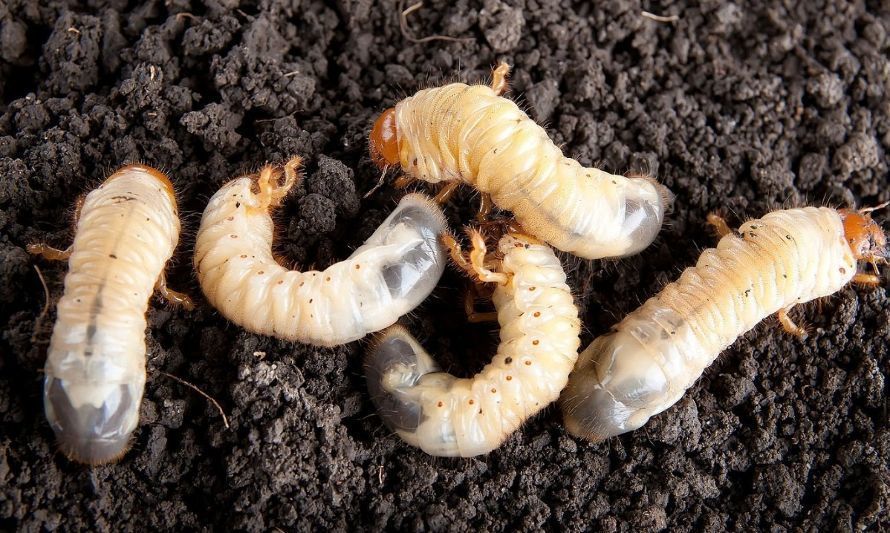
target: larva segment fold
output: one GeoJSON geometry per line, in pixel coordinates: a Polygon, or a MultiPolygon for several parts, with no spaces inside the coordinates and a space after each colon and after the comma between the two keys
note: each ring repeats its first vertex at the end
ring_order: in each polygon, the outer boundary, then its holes
{"type": "MultiPolygon", "coordinates": [[[[350,342],[388,326],[421,303],[436,285],[444,269],[445,259],[438,237],[447,229],[445,219],[439,208],[422,195],[407,195],[368,240],[348,258],[322,271],[301,272],[284,268],[276,262],[272,254],[273,222],[269,213],[268,188],[273,185],[263,170],[257,183],[251,178],[240,178],[226,184],[211,199],[203,215],[196,242],[195,263],[202,289],[210,303],[228,319],[252,332],[322,346],[334,346],[350,342]]],[[[280,187],[275,191],[279,198],[285,191],[280,187]]]]}
{"type": "Polygon", "coordinates": [[[511,212],[528,232],[560,249],[586,258],[619,257],[635,254],[649,245],[657,235],[672,197],[668,190],[650,178],[617,176],[592,168],[582,167],[575,159],[566,158],[541,127],[533,121],[510,100],[499,96],[491,86],[456,83],[421,91],[397,104],[392,120],[388,109],[378,120],[371,137],[372,156],[381,165],[391,166],[395,158],[391,143],[374,142],[385,130],[397,138],[397,161],[407,175],[433,183],[461,180],[490,196],[495,205],[511,212]]]}
{"type": "Polygon", "coordinates": [[[799,304],[834,293],[855,278],[857,263],[854,251],[848,245],[842,216],[835,209],[810,207],[772,212],[760,219],[747,222],[736,232],[726,234],[715,248],[705,250],[694,267],[687,268],[680,277],[614,327],[614,331],[598,338],[582,352],[560,400],[567,430],[574,435],[597,441],[639,428],[652,417],[674,404],[723,350],[766,317],[799,304]]]}
{"type": "Polygon", "coordinates": [[[459,379],[441,370],[435,361],[403,326],[391,326],[380,335],[366,358],[365,369],[370,394],[383,421],[404,440],[432,455],[466,457],[487,453],[496,448],[526,420],[555,400],[564,386],[577,356],[580,322],[562,267],[549,247],[509,235],[500,240],[499,251],[502,256],[497,269],[505,281],[496,285],[492,300],[498,312],[501,340],[497,353],[486,367],[472,379],[459,379]]]}

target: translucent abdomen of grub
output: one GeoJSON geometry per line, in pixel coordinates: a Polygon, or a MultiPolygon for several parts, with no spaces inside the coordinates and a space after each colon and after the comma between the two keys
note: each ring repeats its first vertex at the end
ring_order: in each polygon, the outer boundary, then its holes
{"type": "Polygon", "coordinates": [[[393,326],[382,333],[376,345],[369,353],[365,361],[365,373],[369,392],[381,418],[391,430],[399,432],[415,432],[424,419],[422,403],[411,392],[422,376],[441,371],[436,363],[402,326],[393,326]]]}
{"type": "Polygon", "coordinates": [[[44,403],[46,417],[55,433],[61,449],[67,457],[88,464],[100,464],[116,460],[128,450],[132,433],[136,429],[144,385],[144,379],[134,383],[108,383],[56,378],[47,374],[44,387],[44,403]]]}
{"type": "Polygon", "coordinates": [[[445,268],[446,258],[439,239],[446,230],[446,221],[438,206],[422,195],[411,194],[404,197],[395,209],[364,244],[351,255],[350,259],[355,258],[367,250],[379,247],[385,248],[391,247],[395,253],[386,254],[390,259],[380,266],[384,281],[394,300],[410,302],[409,310],[419,304],[435,287],[445,268]]]}
{"type": "Polygon", "coordinates": [[[599,337],[580,355],[578,362],[561,397],[561,404],[567,430],[572,434],[597,442],[641,427],[650,417],[666,408],[665,399],[670,393],[671,388],[663,370],[645,345],[629,332],[620,331],[599,337]]]}
{"type": "Polygon", "coordinates": [[[622,256],[630,256],[640,252],[651,244],[658,234],[663,224],[665,215],[672,205],[673,196],[668,189],[649,178],[629,178],[630,185],[626,189],[624,212],[625,216],[622,223],[621,234],[628,244],[622,256]]]}

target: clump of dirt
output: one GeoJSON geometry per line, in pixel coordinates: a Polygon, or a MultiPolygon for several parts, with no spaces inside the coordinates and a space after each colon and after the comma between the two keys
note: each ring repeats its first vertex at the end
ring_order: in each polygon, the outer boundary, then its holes
{"type": "MultiPolygon", "coordinates": [[[[229,324],[204,303],[190,313],[154,302],[150,311],[148,383],[134,448],[120,463],[91,469],[70,463],[58,454],[42,412],[41,371],[54,312],[38,323],[45,296],[32,266],[38,263],[57,299],[65,267],[34,260],[24,249],[32,240],[67,246],[74,200],[124,162],[144,161],[174,175],[187,227],[169,278],[173,286],[200,296],[190,266],[191,246],[204,203],[226,179],[298,153],[307,159],[307,177],[279,212],[282,253],[303,265],[325,266],[345,256],[373,231],[402,194],[387,186],[363,199],[380,175],[367,156],[366,136],[377,114],[408,93],[455,78],[481,81],[500,58],[513,64],[512,93],[574,158],[615,172],[645,172],[658,177],[677,194],[676,208],[659,241],[639,256],[616,262],[585,262],[566,257],[590,341],[695,261],[700,249],[714,243],[703,222],[708,211],[721,210],[735,223],[786,204],[872,205],[890,198],[887,175],[890,144],[890,12],[886,3],[808,2],[789,8],[766,2],[676,2],[430,1],[406,20],[412,38],[444,34],[466,40],[413,42],[398,29],[401,3],[354,0],[100,2],[11,0],[0,6],[0,296],[0,321],[0,529],[241,528],[245,529],[588,529],[607,530],[848,529],[890,527],[890,442],[886,381],[890,367],[890,308],[885,290],[851,287],[802,312],[814,332],[805,343],[788,337],[769,319],[726,351],[679,403],[637,432],[594,445],[567,436],[554,409],[536,418],[489,456],[463,460],[433,459],[390,436],[374,413],[361,373],[362,342],[324,350],[248,334],[229,324]],[[232,422],[228,431],[215,407],[162,372],[188,380],[219,400],[232,422]],[[658,22],[642,12],[677,16],[674,22],[658,22]]],[[[465,324],[461,308],[464,280],[451,270],[431,299],[405,321],[446,366],[466,375],[481,368],[494,346],[494,326],[465,324]]],[[[474,195],[465,189],[447,209],[453,227],[472,221],[474,195]]]]}

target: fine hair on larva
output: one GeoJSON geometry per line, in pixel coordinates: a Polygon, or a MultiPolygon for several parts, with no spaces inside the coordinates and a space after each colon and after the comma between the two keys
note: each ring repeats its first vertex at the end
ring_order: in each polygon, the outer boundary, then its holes
{"type": "Polygon", "coordinates": [[[166,175],[146,165],[129,165],[120,169],[85,197],[78,207],[74,241],[67,250],[57,250],[43,244],[28,245],[28,251],[51,259],[68,260],[69,266],[45,365],[44,402],[46,417],[55,433],[62,452],[70,459],[89,464],[101,464],[119,459],[129,448],[132,434],[137,425],[146,376],[146,314],[150,297],[156,288],[170,301],[191,308],[189,298],[167,288],[163,270],[179,241],[180,223],[173,186],[166,175]]]}
{"type": "MultiPolygon", "coordinates": [[[[529,118],[513,101],[499,95],[506,89],[507,65],[502,63],[494,72],[491,86],[454,83],[420,91],[384,112],[375,122],[370,137],[371,158],[383,169],[399,166],[408,178],[445,184],[437,199],[445,200],[460,182],[472,185],[498,207],[512,212],[525,231],[561,250],[589,259],[632,255],[647,247],[658,233],[673,196],[668,190],[649,177],[625,177],[582,166],[575,160],[564,156],[542,127],[529,118]]],[[[490,207],[487,200],[481,209],[486,212],[490,207]]]]}
{"type": "Polygon", "coordinates": [[[472,232],[473,248],[468,262],[460,253],[455,242],[450,239],[454,260],[480,281],[496,284],[492,297],[500,327],[500,342],[497,352],[488,365],[472,378],[461,379],[445,372],[406,329],[398,325],[390,327],[378,336],[365,361],[365,372],[371,397],[386,425],[408,443],[432,455],[468,457],[487,453],[495,449],[528,419],[557,399],[578,356],[580,321],[564,271],[550,247],[520,234],[507,234],[500,239],[497,253],[487,256],[483,237],[477,232],[472,232]]]}
{"type": "Polygon", "coordinates": [[[298,180],[299,157],[293,157],[282,169],[268,165],[255,176],[241,177],[227,183],[211,198],[203,214],[195,245],[194,262],[202,289],[210,304],[229,320],[251,332],[319,346],[336,346],[356,340],[390,325],[424,301],[437,284],[444,270],[447,255],[438,239],[447,231],[446,219],[438,206],[421,194],[407,194],[367,241],[347,258],[321,271],[300,272],[282,267],[272,255],[274,226],[270,210],[279,205],[298,180]]]}
{"type": "Polygon", "coordinates": [[[807,331],[787,315],[794,306],[836,293],[850,282],[867,285],[880,284],[879,275],[857,271],[859,260],[874,266],[888,259],[885,234],[868,214],[872,209],[858,210],[810,207],[773,211],[760,219],[745,222],[735,233],[715,214],[707,218],[722,236],[716,248],[704,250],[695,266],[686,269],[681,276],[614,326],[613,331],[596,339],[582,352],[560,400],[568,432],[595,441],[637,429],[655,415],[675,404],[725,348],[774,312],[785,331],[806,339],[807,331]]]}

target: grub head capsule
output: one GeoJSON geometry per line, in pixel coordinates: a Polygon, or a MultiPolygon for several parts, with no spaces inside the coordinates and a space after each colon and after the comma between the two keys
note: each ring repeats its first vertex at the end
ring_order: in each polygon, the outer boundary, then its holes
{"type": "Polygon", "coordinates": [[[397,128],[395,108],[389,108],[381,114],[375,122],[369,140],[371,156],[375,164],[382,168],[398,164],[399,160],[398,132],[397,128]]]}
{"type": "Polygon", "coordinates": [[[856,260],[872,261],[879,260],[888,261],[888,253],[886,235],[880,226],[867,214],[868,210],[859,210],[843,209],[838,211],[842,219],[845,237],[856,260]]]}

